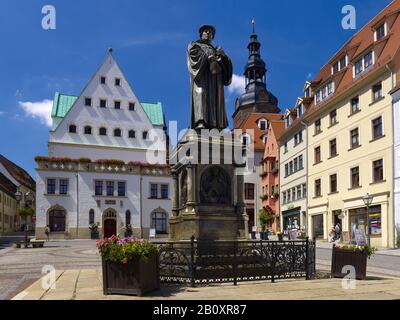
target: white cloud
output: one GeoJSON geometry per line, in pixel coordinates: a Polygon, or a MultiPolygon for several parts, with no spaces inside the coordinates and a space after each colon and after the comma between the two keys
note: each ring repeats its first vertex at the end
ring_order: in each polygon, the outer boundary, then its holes
{"type": "Polygon", "coordinates": [[[245,77],[240,75],[233,74],[232,78],[232,82],[230,86],[228,86],[228,89],[229,93],[233,94],[234,93],[239,94],[239,95],[245,92],[245,77]]]}
{"type": "Polygon", "coordinates": [[[51,113],[53,102],[52,100],[45,99],[45,100],[37,102],[19,102],[19,107],[23,109],[25,113],[25,116],[37,119],[43,124],[44,124],[48,127],[52,127],[52,122],[51,113]]]}

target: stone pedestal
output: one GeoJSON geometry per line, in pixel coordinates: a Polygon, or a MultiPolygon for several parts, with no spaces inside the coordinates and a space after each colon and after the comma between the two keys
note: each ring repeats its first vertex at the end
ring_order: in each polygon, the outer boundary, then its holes
{"type": "Polygon", "coordinates": [[[243,192],[243,177],[242,169],[245,165],[242,155],[242,145],[240,141],[235,140],[231,132],[208,134],[202,134],[193,131],[188,133],[171,154],[170,161],[174,182],[173,215],[170,219],[170,241],[188,240],[194,235],[197,240],[240,240],[247,239],[248,229],[248,218],[244,211],[243,192]]]}

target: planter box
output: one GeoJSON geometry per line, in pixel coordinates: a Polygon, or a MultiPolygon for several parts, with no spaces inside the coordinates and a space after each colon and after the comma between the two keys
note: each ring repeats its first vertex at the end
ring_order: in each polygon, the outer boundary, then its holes
{"type": "Polygon", "coordinates": [[[343,267],[349,265],[355,268],[356,275],[356,279],[362,280],[366,280],[366,274],[367,262],[368,256],[366,251],[355,251],[343,250],[338,248],[334,245],[332,249],[332,254],[331,277],[344,278],[347,274],[342,272],[343,267]]]}
{"type": "Polygon", "coordinates": [[[104,295],[114,294],[129,295],[135,295],[142,296],[148,292],[159,289],[159,283],[158,256],[155,255],[151,257],[150,256],[147,262],[137,259],[133,260],[126,264],[115,262],[105,261],[104,258],[102,262],[103,280],[103,291],[104,295]]]}

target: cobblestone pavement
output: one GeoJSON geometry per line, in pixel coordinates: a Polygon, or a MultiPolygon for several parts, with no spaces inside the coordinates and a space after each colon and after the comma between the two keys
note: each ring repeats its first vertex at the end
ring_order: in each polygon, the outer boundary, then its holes
{"type": "Polygon", "coordinates": [[[400,299],[400,279],[395,279],[379,277],[370,277],[363,281],[356,281],[354,290],[342,286],[342,279],[296,280],[279,280],[274,283],[264,281],[262,282],[240,283],[236,286],[229,284],[223,284],[197,287],[193,288],[174,286],[161,286],[160,290],[149,293],[144,297],[114,295],[104,296],[102,290],[102,274],[100,269],[94,269],[88,270],[80,269],[78,270],[67,270],[57,272],[54,288],[46,290],[42,288],[40,280],[17,295],[13,300],[130,300],[141,299],[164,300],[218,300],[222,299],[227,300],[300,300],[304,299],[309,300],[389,300],[400,299]]]}
{"type": "Polygon", "coordinates": [[[54,266],[55,270],[60,270],[80,268],[91,269],[101,267],[101,260],[96,248],[94,240],[71,240],[69,241],[53,241],[45,243],[45,247],[33,249],[32,248],[24,249],[8,248],[0,250],[0,300],[4,300],[9,299],[22,290],[30,285],[42,276],[42,268],[47,265],[54,266]]]}

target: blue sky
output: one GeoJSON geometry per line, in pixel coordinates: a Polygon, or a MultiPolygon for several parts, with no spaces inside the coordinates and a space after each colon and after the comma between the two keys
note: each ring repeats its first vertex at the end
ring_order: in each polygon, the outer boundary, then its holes
{"type": "MultiPolygon", "coordinates": [[[[358,30],[388,4],[391,0],[315,0],[301,1],[283,0],[277,1],[255,0],[204,0],[200,1],[166,0],[150,0],[146,1],[118,0],[75,1],[59,0],[1,0],[0,5],[0,102],[0,153],[24,168],[35,178],[33,157],[47,154],[48,127],[45,120],[47,100],[52,100],[56,91],[78,95],[102,62],[110,45],[114,50],[114,55],[139,99],[144,102],[163,102],[167,120],[177,120],[180,129],[187,127],[189,122],[189,77],[186,65],[186,52],[187,44],[198,37],[197,29],[200,25],[206,23],[216,25],[217,33],[214,43],[222,46],[233,61],[235,74],[242,75],[248,53],[246,48],[251,30],[251,19],[257,19],[256,31],[262,44],[262,55],[268,66],[268,89],[277,96],[281,110],[293,105],[300,94],[307,78],[313,78],[326,61],[358,30]],[[54,5],[57,11],[57,30],[46,31],[41,28],[42,7],[47,4],[54,5]],[[348,4],[354,5],[357,15],[357,30],[345,30],[341,28],[342,7],[348,4]]],[[[225,90],[229,116],[233,113],[235,97],[239,94],[238,90],[225,90]]]]}

